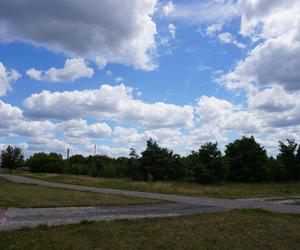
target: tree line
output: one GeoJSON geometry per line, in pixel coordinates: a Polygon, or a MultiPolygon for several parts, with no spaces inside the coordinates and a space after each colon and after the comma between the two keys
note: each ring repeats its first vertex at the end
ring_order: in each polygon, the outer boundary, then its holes
{"type": "Polygon", "coordinates": [[[276,158],[268,156],[266,150],[252,137],[243,137],[225,146],[224,155],[220,150],[217,143],[207,143],[202,145],[198,151],[192,151],[188,156],[181,156],[166,148],[159,146],[157,142],[151,139],[147,141],[146,149],[139,156],[133,148],[127,157],[112,158],[105,155],[98,155],[85,157],[81,155],[74,155],[67,159],[63,159],[62,154],[52,153],[35,153],[25,161],[22,150],[18,147],[9,146],[1,152],[1,167],[10,169],[24,167],[33,172],[44,173],[62,173],[97,176],[113,178],[129,178],[136,181],[158,181],[179,180],[202,183],[202,184],[219,183],[227,181],[234,182],[255,182],[278,181],[296,181],[300,180],[300,146],[293,140],[288,140],[284,142],[279,141],[279,152],[276,158]]]}

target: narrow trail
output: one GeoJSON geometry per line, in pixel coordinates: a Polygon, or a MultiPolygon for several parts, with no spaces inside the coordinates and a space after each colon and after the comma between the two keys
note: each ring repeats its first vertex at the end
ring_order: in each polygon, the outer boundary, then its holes
{"type": "Polygon", "coordinates": [[[300,206],[294,205],[281,204],[273,201],[266,201],[262,199],[239,199],[235,200],[200,197],[144,192],[83,186],[49,182],[31,178],[19,176],[0,174],[0,176],[14,182],[24,184],[38,185],[47,187],[58,188],[99,193],[112,194],[170,201],[176,203],[168,204],[146,205],[114,206],[92,207],[45,208],[23,209],[10,208],[6,209],[0,209],[0,230],[7,230],[25,227],[34,227],[41,224],[53,225],[57,225],[74,223],[78,223],[83,220],[92,220],[94,221],[105,220],[158,217],[167,217],[205,213],[210,213],[225,212],[232,209],[249,208],[259,208],[274,212],[285,213],[293,213],[300,214],[300,206]]]}

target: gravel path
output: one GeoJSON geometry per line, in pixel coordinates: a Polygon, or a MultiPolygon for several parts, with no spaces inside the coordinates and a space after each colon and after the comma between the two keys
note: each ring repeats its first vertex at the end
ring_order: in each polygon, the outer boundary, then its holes
{"type": "Polygon", "coordinates": [[[84,220],[93,221],[107,220],[124,219],[141,218],[172,217],[182,215],[187,215],[205,213],[216,213],[225,211],[223,208],[207,206],[199,206],[187,204],[174,203],[172,204],[148,205],[126,206],[116,206],[94,207],[78,207],[56,208],[37,208],[21,209],[11,208],[6,210],[4,223],[0,226],[0,230],[7,230],[16,229],[24,227],[35,227],[42,224],[50,225],[55,225],[79,223],[84,220]]]}
{"type": "Polygon", "coordinates": [[[294,205],[281,204],[273,201],[267,201],[260,199],[239,199],[235,200],[175,195],[143,192],[123,190],[72,185],[67,184],[55,183],[19,176],[0,174],[0,176],[17,183],[29,184],[33,184],[42,186],[100,193],[113,194],[163,200],[175,202],[174,204],[126,206],[103,207],[67,208],[23,209],[17,209],[11,208],[6,210],[5,213],[0,208],[0,230],[12,229],[27,226],[36,226],[40,224],[56,225],[61,224],[77,223],[83,220],[108,220],[124,218],[166,217],[181,215],[204,213],[224,212],[232,209],[245,208],[261,208],[272,212],[289,213],[300,213],[300,206],[294,205]]]}

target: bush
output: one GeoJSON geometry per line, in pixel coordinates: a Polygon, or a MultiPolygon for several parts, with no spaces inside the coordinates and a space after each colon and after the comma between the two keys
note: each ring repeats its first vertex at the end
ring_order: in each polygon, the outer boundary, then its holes
{"type": "Polygon", "coordinates": [[[117,171],[116,171],[115,167],[114,167],[110,164],[106,164],[108,165],[103,166],[100,172],[100,176],[108,178],[112,178],[116,177],[116,175],[117,171]]]}
{"type": "Polygon", "coordinates": [[[67,172],[73,174],[83,175],[87,175],[90,174],[90,168],[87,166],[89,165],[77,163],[73,164],[69,163],[68,167],[67,168],[67,172]]]}

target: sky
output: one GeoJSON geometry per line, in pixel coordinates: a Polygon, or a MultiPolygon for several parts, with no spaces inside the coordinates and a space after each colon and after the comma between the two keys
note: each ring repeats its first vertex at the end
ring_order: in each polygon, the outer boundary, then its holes
{"type": "Polygon", "coordinates": [[[300,2],[296,0],[175,0],[171,1],[157,0],[53,0],[49,1],[31,0],[0,0],[0,150],[9,144],[21,147],[27,156],[40,151],[62,153],[65,157],[68,147],[72,154],[93,154],[94,145],[97,145],[97,153],[115,157],[128,155],[131,146],[139,152],[145,150],[146,139],[153,138],[161,145],[181,154],[185,155],[207,142],[217,142],[223,151],[225,145],[242,136],[254,136],[267,150],[270,155],[277,153],[279,140],[294,139],[300,143],[300,2]]]}

